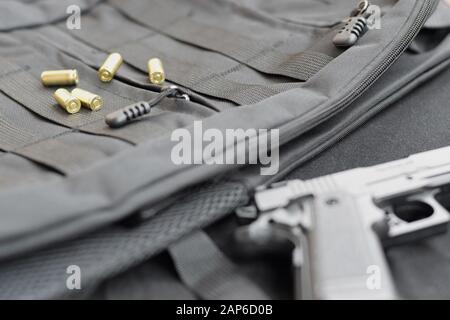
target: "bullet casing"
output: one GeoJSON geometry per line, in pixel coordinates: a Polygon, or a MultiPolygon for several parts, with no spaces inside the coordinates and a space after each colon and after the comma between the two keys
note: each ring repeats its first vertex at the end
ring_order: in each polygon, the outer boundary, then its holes
{"type": "Polygon", "coordinates": [[[64,89],[59,89],[55,91],[54,96],[55,99],[61,107],[67,111],[68,113],[73,114],[79,112],[81,107],[81,103],[79,99],[73,96],[68,90],[64,89]]]}
{"type": "Polygon", "coordinates": [[[165,74],[164,70],[163,65],[160,59],[156,58],[153,58],[148,61],[148,65],[149,77],[151,83],[159,85],[163,83],[165,80],[165,74]]]}
{"type": "Polygon", "coordinates": [[[122,56],[118,53],[111,53],[107,58],[103,64],[100,68],[98,72],[99,79],[103,82],[109,82],[113,79],[119,68],[123,62],[123,60],[122,56]]]}
{"type": "Polygon", "coordinates": [[[78,84],[79,79],[78,75],[77,70],[51,70],[42,72],[41,76],[41,80],[44,86],[65,86],[74,85],[78,84]]]}
{"type": "Polygon", "coordinates": [[[75,97],[80,100],[82,106],[90,109],[94,111],[100,110],[103,106],[103,99],[99,96],[95,94],[88,91],[81,89],[77,88],[72,90],[71,94],[75,97]]]}

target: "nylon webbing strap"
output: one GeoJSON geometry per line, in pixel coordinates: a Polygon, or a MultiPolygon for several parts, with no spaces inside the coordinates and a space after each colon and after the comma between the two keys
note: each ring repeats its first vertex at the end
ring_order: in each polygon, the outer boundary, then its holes
{"type": "MultiPolygon", "coordinates": [[[[65,139],[61,139],[65,136],[74,136],[78,135],[78,139],[83,135],[71,129],[57,127],[52,129],[47,128],[44,133],[37,133],[29,131],[24,127],[20,127],[12,123],[0,114],[0,150],[18,155],[51,168],[63,174],[71,174],[83,169],[99,160],[103,159],[105,155],[99,150],[84,146],[83,143],[67,143],[65,139]]],[[[92,136],[88,138],[94,139],[92,136]]]]}
{"type": "Polygon", "coordinates": [[[30,160],[52,168],[58,172],[69,174],[84,168],[105,157],[105,154],[101,151],[112,145],[116,146],[122,144],[116,141],[106,141],[106,138],[83,134],[74,130],[43,121],[12,100],[0,94],[0,149],[6,152],[16,154],[30,160]],[[89,146],[97,146],[101,145],[101,148],[89,148],[89,146]]]}
{"type": "Polygon", "coordinates": [[[167,268],[170,263],[170,257],[164,255],[153,258],[126,272],[113,279],[109,279],[101,285],[100,290],[96,290],[96,293],[88,298],[91,300],[136,300],[148,299],[169,300],[195,300],[196,298],[192,292],[180,281],[176,273],[171,268],[167,268]]]}
{"type": "MultiPolygon", "coordinates": [[[[68,148],[62,145],[63,149],[55,148],[50,153],[46,141],[57,145],[56,141],[45,140],[42,136],[29,132],[24,128],[19,127],[7,120],[0,113],[0,149],[7,152],[15,153],[31,160],[51,167],[60,172],[69,173],[79,169],[79,164],[75,161],[67,161],[67,159],[78,159],[76,152],[73,148],[68,148]],[[60,157],[58,160],[58,154],[63,156],[64,162],[60,157]]],[[[3,64],[4,69],[0,72],[0,83],[8,82],[5,79],[9,76],[25,74],[26,70],[9,64],[3,64]]]]}
{"type": "MultiPolygon", "coordinates": [[[[149,54],[149,50],[152,50],[156,56],[161,56],[166,61],[165,66],[167,77],[173,82],[181,85],[197,92],[231,101],[241,105],[246,105],[256,103],[276,94],[283,92],[283,88],[278,85],[269,85],[249,84],[227,79],[226,76],[239,70],[241,65],[237,64],[230,68],[222,71],[214,71],[210,70],[205,66],[197,66],[185,61],[181,61],[175,57],[169,55],[169,53],[160,51],[144,43],[140,42],[125,45],[119,49],[124,54],[124,58],[137,68],[144,71],[143,64],[138,62],[143,61],[149,54]]],[[[298,83],[289,83],[283,85],[290,89],[297,88],[302,84],[298,83]]]]}
{"type": "Polygon", "coordinates": [[[79,113],[74,116],[69,116],[62,109],[58,107],[52,95],[53,92],[48,89],[43,87],[39,79],[26,70],[27,68],[22,68],[7,60],[0,58],[0,68],[6,71],[1,75],[4,80],[0,82],[0,90],[13,99],[40,115],[57,123],[62,124],[68,127],[79,127],[90,122],[98,121],[102,119],[101,113],[79,113]]]}
{"type": "Polygon", "coordinates": [[[10,151],[19,146],[23,146],[28,144],[36,139],[34,135],[25,131],[21,128],[19,128],[12,124],[10,122],[3,118],[0,113],[0,149],[3,149],[5,151],[10,151]]]}
{"type": "MultiPolygon", "coordinates": [[[[62,135],[59,137],[51,137],[35,143],[23,146],[14,150],[14,153],[16,153],[32,160],[53,168],[65,174],[72,174],[78,171],[80,171],[105,158],[104,154],[92,148],[84,147],[82,143],[65,143],[65,141],[60,139],[62,135]]],[[[78,133],[69,130],[64,133],[67,135],[77,135],[78,133]]]]}
{"type": "Polygon", "coordinates": [[[264,292],[259,288],[248,278],[239,272],[234,264],[228,259],[205,233],[201,231],[197,231],[181,239],[169,248],[169,252],[173,259],[177,271],[180,277],[187,286],[198,296],[204,299],[215,300],[228,300],[269,299],[264,292]]]}
{"type": "Polygon", "coordinates": [[[184,11],[180,13],[179,6],[171,1],[152,1],[151,5],[147,1],[133,0],[128,2],[118,1],[112,1],[113,4],[131,18],[159,32],[184,42],[190,43],[203,48],[221,53],[230,57],[259,71],[270,74],[286,76],[303,81],[307,80],[330,62],[333,58],[323,53],[306,51],[292,54],[288,54],[278,51],[276,47],[272,47],[248,37],[225,30],[216,26],[202,23],[189,18],[184,11]]]}

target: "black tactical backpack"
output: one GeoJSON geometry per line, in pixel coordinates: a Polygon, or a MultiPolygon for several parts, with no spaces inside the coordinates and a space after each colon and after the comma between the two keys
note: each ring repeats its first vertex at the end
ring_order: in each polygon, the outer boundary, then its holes
{"type": "MultiPolygon", "coordinates": [[[[291,298],[290,260],[277,257],[260,265],[261,258],[246,259],[230,241],[236,226],[233,211],[247,204],[256,188],[287,178],[309,178],[358,166],[370,165],[449,144],[450,18],[448,2],[433,0],[375,0],[367,4],[379,9],[364,15],[366,2],[359,5],[355,0],[336,1],[184,0],[108,0],[0,1],[0,298],[12,299],[84,297],[107,298],[291,298]],[[202,130],[255,129],[279,129],[279,144],[271,144],[272,152],[279,148],[279,169],[275,174],[261,175],[261,166],[240,164],[212,165],[205,163],[177,164],[170,160],[175,142],[171,138],[173,131],[182,127],[195,136],[195,123],[201,123],[202,130]],[[52,95],[55,89],[43,86],[39,77],[44,70],[77,69],[80,87],[103,97],[104,107],[95,113],[85,108],[73,116],[58,106],[52,95]],[[120,128],[111,128],[104,120],[111,113],[142,102],[154,101],[150,113],[136,118],[120,128]],[[112,82],[100,82],[96,73],[108,55],[118,51],[124,61],[112,82]],[[147,62],[150,57],[159,57],[164,65],[167,88],[149,83],[147,62]],[[82,273],[81,290],[67,288],[70,266],[78,266],[82,273]],[[81,8],[80,27],[70,28],[71,7],[81,8]],[[170,85],[176,85],[180,93],[162,96],[170,85]]],[[[450,297],[450,289],[424,274],[420,256],[427,256],[440,276],[448,277],[448,246],[442,237],[388,251],[388,257],[402,297],[450,297]]],[[[246,140],[236,139],[223,150],[246,146],[246,140]]]]}

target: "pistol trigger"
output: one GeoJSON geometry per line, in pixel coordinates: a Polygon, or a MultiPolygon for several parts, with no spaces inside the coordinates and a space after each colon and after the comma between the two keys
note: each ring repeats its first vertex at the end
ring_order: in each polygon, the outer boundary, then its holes
{"type": "Polygon", "coordinates": [[[417,194],[402,200],[398,200],[387,208],[387,214],[389,226],[389,233],[385,243],[388,245],[402,243],[406,240],[418,240],[429,236],[447,231],[450,216],[448,212],[435,198],[436,190],[421,194],[417,194]]]}
{"type": "Polygon", "coordinates": [[[387,214],[384,218],[372,224],[372,229],[377,235],[381,241],[385,241],[384,240],[389,238],[390,223],[390,219],[388,215],[387,214]]]}

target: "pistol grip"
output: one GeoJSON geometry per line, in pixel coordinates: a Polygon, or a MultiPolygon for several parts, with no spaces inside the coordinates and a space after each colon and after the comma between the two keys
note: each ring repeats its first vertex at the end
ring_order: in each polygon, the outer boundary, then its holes
{"type": "Polygon", "coordinates": [[[307,232],[308,246],[307,254],[309,259],[309,275],[303,274],[304,278],[309,276],[311,280],[310,286],[311,290],[310,294],[302,293],[305,298],[320,299],[396,299],[396,294],[387,265],[383,249],[377,235],[372,229],[368,219],[364,219],[364,214],[370,214],[369,210],[378,210],[367,198],[369,205],[359,206],[354,202],[363,200],[354,200],[349,194],[332,192],[332,194],[321,194],[313,199],[312,228],[307,232]],[[371,282],[372,280],[379,280],[378,284],[371,282]]]}

